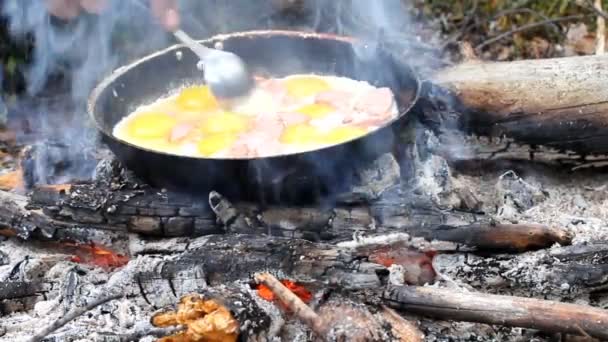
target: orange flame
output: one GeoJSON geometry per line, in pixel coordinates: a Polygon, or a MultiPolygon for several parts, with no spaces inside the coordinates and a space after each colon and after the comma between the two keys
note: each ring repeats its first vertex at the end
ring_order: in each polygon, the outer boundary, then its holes
{"type": "Polygon", "coordinates": [[[128,263],[129,259],[128,257],[114,252],[106,248],[93,244],[64,243],[64,246],[73,248],[74,255],[70,257],[70,261],[78,263],[88,264],[108,270],[122,267],[128,263]]]}
{"type": "MultiPolygon", "coordinates": [[[[280,282],[303,301],[303,302],[308,303],[312,300],[312,295],[305,287],[294,282],[289,280],[284,279],[280,282]]],[[[261,284],[257,286],[257,289],[259,296],[268,301],[274,301],[276,298],[274,294],[267,286],[261,284]]]]}

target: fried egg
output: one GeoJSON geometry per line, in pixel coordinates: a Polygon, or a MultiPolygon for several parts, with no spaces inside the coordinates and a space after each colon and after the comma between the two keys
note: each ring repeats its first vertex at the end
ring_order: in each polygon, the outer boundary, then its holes
{"type": "Polygon", "coordinates": [[[363,136],[399,114],[392,92],[380,91],[369,83],[342,77],[305,74],[296,75],[260,81],[247,97],[227,102],[218,101],[206,85],[192,85],[179,90],[174,94],[138,108],[120,121],[114,128],[114,135],[119,139],[145,148],[177,155],[212,158],[247,158],[253,154],[258,157],[265,157],[283,153],[297,153],[339,144],[363,136]],[[393,105],[388,113],[378,113],[381,108],[392,101],[393,105]],[[367,113],[366,106],[376,109],[367,113]]]}
{"type": "Polygon", "coordinates": [[[208,86],[191,86],[182,90],[175,99],[175,101],[180,108],[185,111],[189,111],[204,112],[216,110],[219,108],[219,104],[217,100],[213,95],[208,86]]]}
{"type": "Polygon", "coordinates": [[[313,96],[321,92],[331,90],[331,84],[326,79],[319,76],[309,75],[297,75],[293,76],[287,77],[284,81],[289,95],[296,98],[305,98],[313,96]]]}
{"type": "Polygon", "coordinates": [[[246,131],[250,123],[250,119],[246,116],[231,112],[219,112],[203,119],[200,128],[201,132],[206,135],[225,133],[238,134],[246,131]]]}

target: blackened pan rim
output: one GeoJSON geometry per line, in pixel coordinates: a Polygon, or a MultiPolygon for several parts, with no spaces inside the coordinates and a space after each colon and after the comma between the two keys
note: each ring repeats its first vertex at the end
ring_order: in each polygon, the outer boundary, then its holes
{"type": "MultiPolygon", "coordinates": [[[[95,115],[95,107],[101,94],[121,76],[141,64],[176,50],[187,48],[186,44],[176,44],[147,55],[129,64],[116,68],[95,87],[91,93],[87,105],[87,110],[90,117],[94,122],[96,127],[106,138],[138,150],[174,158],[182,158],[195,161],[199,160],[212,161],[253,161],[279,159],[287,157],[293,157],[330,150],[370,136],[392,125],[410,111],[419,100],[421,84],[417,75],[410,68],[411,76],[415,82],[415,88],[411,89],[415,94],[407,105],[398,109],[398,114],[391,120],[386,122],[381,126],[361,136],[336,144],[302,152],[298,152],[251,158],[217,158],[195,157],[170,153],[149,149],[117,138],[112,132],[108,132],[99,121],[99,115],[95,115]]],[[[267,36],[280,36],[309,39],[319,39],[332,40],[344,43],[353,44],[359,41],[357,38],[326,33],[319,33],[302,31],[276,30],[253,30],[247,31],[216,35],[209,38],[197,41],[203,44],[207,44],[237,38],[253,38],[267,36]]],[[[398,94],[394,94],[398,105],[398,94]]]]}

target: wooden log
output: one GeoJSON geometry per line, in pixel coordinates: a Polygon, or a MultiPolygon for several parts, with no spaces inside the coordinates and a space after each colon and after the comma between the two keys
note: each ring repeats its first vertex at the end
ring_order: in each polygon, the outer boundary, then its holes
{"type": "Polygon", "coordinates": [[[439,240],[459,243],[476,248],[483,251],[499,251],[522,252],[550,247],[556,243],[563,245],[567,245],[571,244],[573,237],[571,233],[562,228],[533,224],[477,224],[456,227],[452,226],[440,226],[430,230],[420,230],[412,234],[424,237],[431,240],[439,240]]]}
{"type": "MultiPolygon", "coordinates": [[[[604,85],[608,72],[608,56],[598,55],[495,63],[470,62],[441,70],[431,77],[431,82],[442,89],[446,89],[455,97],[448,97],[441,100],[456,110],[451,114],[456,116],[459,125],[468,131],[479,135],[497,137],[507,136],[518,142],[534,145],[542,145],[564,151],[573,151],[583,154],[608,154],[608,93],[604,85]]],[[[436,117],[427,119],[437,121],[437,113],[426,112],[436,117]]]]}
{"type": "Polygon", "coordinates": [[[596,337],[602,339],[608,339],[608,311],[593,307],[527,298],[495,295],[472,292],[460,292],[453,289],[443,289],[431,287],[416,287],[405,286],[401,287],[391,287],[384,292],[383,296],[388,306],[397,309],[443,319],[483,323],[535,329],[555,333],[566,333],[596,337]]]}

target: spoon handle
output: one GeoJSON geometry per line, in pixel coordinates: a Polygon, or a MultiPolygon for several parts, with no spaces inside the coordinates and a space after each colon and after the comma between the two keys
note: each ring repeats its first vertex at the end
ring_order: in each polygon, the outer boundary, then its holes
{"type": "Polygon", "coordinates": [[[193,39],[187,34],[181,30],[175,30],[174,33],[175,37],[189,48],[202,60],[207,56],[212,49],[208,48],[197,42],[193,39]]]}

